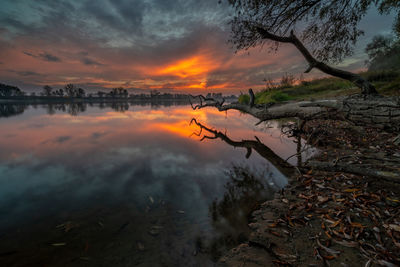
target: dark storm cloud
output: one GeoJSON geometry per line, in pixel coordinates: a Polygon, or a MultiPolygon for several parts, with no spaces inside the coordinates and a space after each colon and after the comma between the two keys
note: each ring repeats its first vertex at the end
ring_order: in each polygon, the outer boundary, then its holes
{"type": "Polygon", "coordinates": [[[61,62],[61,60],[60,58],[49,53],[44,52],[42,53],[37,54],[37,55],[24,51],[23,53],[26,55],[31,56],[31,57],[41,59],[45,61],[54,62],[61,62]]]}
{"type": "Polygon", "coordinates": [[[88,58],[83,58],[82,60],[81,58],[81,62],[86,65],[95,65],[99,66],[103,65],[103,64],[96,61],[92,59],[88,58]]]}
{"type": "Polygon", "coordinates": [[[70,136],[61,136],[57,137],[54,141],[54,142],[59,143],[61,144],[66,142],[70,140],[72,137],[70,136]]]}
{"type": "MultiPolygon", "coordinates": [[[[208,58],[217,59],[222,69],[211,70],[203,80],[211,87],[225,82],[236,83],[258,84],[264,75],[262,71],[268,71],[274,79],[283,73],[300,70],[299,62],[305,61],[300,57],[296,57],[297,62],[287,63],[292,54],[286,50],[280,50],[281,56],[276,64],[271,64],[271,59],[265,54],[265,64],[249,64],[249,60],[244,59],[244,63],[236,61],[229,66],[225,64],[235,56],[227,43],[230,29],[227,23],[231,12],[225,0],[222,5],[216,0],[98,0],[64,0],[56,1],[50,0],[24,1],[3,0],[0,9],[0,57],[3,62],[21,62],[6,68],[13,69],[18,76],[6,77],[7,70],[0,68],[0,78],[11,81],[34,85],[32,78],[40,74],[28,70],[32,69],[44,74],[39,84],[47,83],[53,85],[65,82],[64,78],[79,78],[73,83],[80,83],[82,87],[89,86],[106,87],[103,82],[126,84],[133,84],[132,87],[150,88],[150,85],[144,85],[142,81],[147,78],[160,84],[159,88],[173,88],[178,81],[182,86],[191,82],[181,80],[172,74],[161,76],[152,74],[149,70],[201,54],[207,53],[208,58]],[[39,64],[33,60],[26,62],[8,52],[13,49],[18,50],[19,55],[24,54],[50,63],[64,62],[55,69],[53,64],[39,64]],[[138,67],[145,68],[145,73],[138,67]],[[31,51],[44,51],[40,53],[31,51]]],[[[380,23],[367,23],[369,33],[379,33],[386,24],[381,21],[392,21],[380,16],[380,23]]],[[[372,12],[368,21],[377,20],[377,13],[372,12]]],[[[262,59],[256,57],[251,60],[262,62],[262,59]]],[[[358,57],[360,62],[365,60],[358,57]]]]}
{"type": "Polygon", "coordinates": [[[8,72],[15,73],[20,76],[41,76],[42,74],[32,71],[20,71],[12,70],[8,70],[8,72]]]}
{"type": "Polygon", "coordinates": [[[30,32],[32,29],[32,25],[27,25],[24,23],[13,18],[9,17],[4,17],[6,18],[0,18],[0,24],[5,27],[10,28],[12,29],[10,30],[16,30],[25,33],[30,32]]]}
{"type": "Polygon", "coordinates": [[[48,53],[43,53],[39,54],[39,57],[45,60],[45,61],[54,62],[61,62],[61,59],[58,57],[48,53]]]}
{"type": "Polygon", "coordinates": [[[97,20],[103,25],[107,25],[113,29],[121,31],[128,33],[133,33],[140,34],[142,29],[142,24],[144,13],[147,8],[147,4],[142,1],[122,0],[116,0],[112,1],[103,1],[101,5],[98,1],[89,1],[85,4],[83,9],[88,13],[86,14],[93,16],[97,20]]]}

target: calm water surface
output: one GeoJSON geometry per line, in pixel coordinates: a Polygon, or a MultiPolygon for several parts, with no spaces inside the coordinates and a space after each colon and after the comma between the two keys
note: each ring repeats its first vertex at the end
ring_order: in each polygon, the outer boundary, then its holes
{"type": "Polygon", "coordinates": [[[188,106],[144,106],[123,104],[110,107],[98,106],[78,106],[0,107],[0,266],[213,266],[215,261],[225,250],[246,239],[248,231],[246,224],[248,213],[261,201],[271,196],[273,191],[285,185],[286,178],[254,151],[249,159],[245,158],[246,150],[239,148],[234,148],[218,139],[199,141],[199,137],[190,134],[200,131],[195,125],[189,125],[190,119],[195,118],[204,125],[226,132],[229,137],[236,140],[253,139],[255,135],[281,157],[286,158],[295,153],[296,145],[292,140],[281,136],[280,132],[276,127],[254,126],[256,119],[234,112],[222,113],[212,109],[194,111],[188,106]]]}

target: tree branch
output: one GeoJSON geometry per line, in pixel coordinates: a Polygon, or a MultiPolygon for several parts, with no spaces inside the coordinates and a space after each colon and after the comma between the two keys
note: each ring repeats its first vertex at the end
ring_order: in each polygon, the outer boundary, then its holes
{"type": "Polygon", "coordinates": [[[294,45],[301,53],[309,64],[309,66],[305,72],[308,73],[314,68],[316,68],[325,73],[330,75],[344,79],[350,81],[354,84],[361,89],[361,93],[365,95],[378,95],[378,93],[373,85],[361,76],[357,74],[350,72],[331,67],[324,63],[315,59],[304,45],[296,36],[292,30],[289,37],[280,36],[273,34],[261,27],[256,26],[255,29],[262,38],[267,39],[278,42],[285,43],[290,43],[294,45]]]}

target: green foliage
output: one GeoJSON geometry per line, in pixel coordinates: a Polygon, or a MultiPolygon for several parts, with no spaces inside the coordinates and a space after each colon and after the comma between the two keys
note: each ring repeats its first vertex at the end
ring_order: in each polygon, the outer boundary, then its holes
{"type": "Polygon", "coordinates": [[[362,74],[362,76],[371,82],[388,82],[393,81],[399,78],[400,78],[400,71],[398,70],[383,70],[381,71],[370,71],[362,74]]]}
{"type": "Polygon", "coordinates": [[[385,36],[379,35],[374,37],[372,40],[367,46],[365,50],[368,55],[369,59],[367,62],[369,67],[369,71],[388,70],[400,70],[400,41],[398,38],[397,40],[392,36],[385,36]]]}
{"type": "MultiPolygon", "coordinates": [[[[289,86],[280,86],[272,89],[268,89],[255,93],[256,100],[255,101],[256,104],[271,103],[271,102],[276,103],[291,100],[314,99],[328,97],[333,97],[341,95],[346,95],[355,93],[355,86],[351,82],[337,78],[323,78],[310,81],[302,81],[299,85],[289,86]]],[[[375,85],[380,93],[387,95],[400,95],[400,71],[390,70],[384,71],[375,71],[362,73],[360,74],[375,85]]],[[[249,103],[249,95],[241,95],[243,103],[249,103]]]]}
{"type": "Polygon", "coordinates": [[[270,91],[272,90],[263,90],[265,91],[258,92],[255,94],[256,98],[255,102],[256,104],[267,103],[275,103],[282,102],[290,100],[290,99],[289,95],[283,92],[276,90],[270,91]]]}
{"type": "Polygon", "coordinates": [[[279,102],[288,101],[290,98],[288,94],[278,91],[271,94],[271,99],[275,102],[279,102]]]}
{"type": "Polygon", "coordinates": [[[239,96],[238,101],[240,103],[244,104],[248,104],[250,100],[250,96],[246,94],[243,94],[239,96]]]}
{"type": "MultiPolygon", "coordinates": [[[[283,0],[250,0],[246,1],[240,0],[226,0],[233,7],[235,12],[230,22],[232,28],[231,33],[231,42],[237,50],[247,49],[261,45],[275,49],[279,47],[279,42],[268,41],[259,31],[259,27],[268,32],[281,36],[287,36],[290,31],[294,30],[297,35],[302,37],[302,41],[313,48],[313,53],[316,58],[322,61],[327,61],[336,62],[341,60],[345,57],[351,55],[355,44],[357,40],[364,32],[358,27],[360,22],[370,9],[376,9],[377,6],[380,14],[385,15],[391,12],[400,12],[400,2],[396,0],[356,1],[331,0],[327,1],[303,0],[281,1],[283,0]]],[[[396,17],[394,24],[394,30],[399,29],[399,17],[396,17]]]]}

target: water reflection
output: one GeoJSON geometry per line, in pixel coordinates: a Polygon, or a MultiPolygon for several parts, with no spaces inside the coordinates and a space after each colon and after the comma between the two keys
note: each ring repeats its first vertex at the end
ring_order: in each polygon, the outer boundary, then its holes
{"type": "Polygon", "coordinates": [[[233,165],[231,169],[227,172],[229,179],[225,185],[225,192],[222,198],[214,200],[209,206],[210,216],[212,220],[213,227],[217,230],[218,236],[213,238],[209,246],[210,253],[213,259],[217,260],[222,256],[226,249],[247,241],[247,237],[249,233],[249,229],[247,226],[251,212],[255,210],[260,203],[271,198],[274,192],[280,189],[271,182],[272,173],[266,170],[262,173],[256,173],[247,166],[233,165]]]}
{"type": "MultiPolygon", "coordinates": [[[[296,148],[292,139],[281,138],[278,128],[266,129],[254,128],[255,121],[238,113],[225,114],[212,110],[192,110],[190,106],[110,105],[105,106],[76,103],[69,105],[60,104],[31,106],[23,106],[24,113],[0,121],[2,132],[0,139],[0,223],[0,266],[123,266],[137,265],[148,266],[206,266],[214,264],[208,253],[215,251],[214,256],[221,253],[222,244],[229,246],[231,242],[220,243],[231,235],[233,240],[241,239],[232,234],[237,226],[232,214],[240,212],[235,208],[247,202],[253,207],[253,201],[249,198],[254,192],[256,204],[262,186],[280,187],[287,182],[281,171],[265,161],[260,152],[255,153],[245,160],[242,152],[221,142],[200,142],[189,135],[198,129],[197,125],[188,125],[191,118],[228,131],[231,137],[248,139],[257,134],[275,153],[284,158],[293,154],[296,148]],[[234,166],[250,166],[251,171],[260,174],[239,178],[242,169],[234,166]],[[206,253],[200,253],[199,243],[205,243],[206,253]],[[210,249],[217,246],[220,250],[210,249]]],[[[13,111],[21,108],[8,107],[1,110],[13,111]]],[[[249,209],[241,209],[245,219],[249,209]]]]}
{"type": "MultiPolygon", "coordinates": [[[[207,139],[219,139],[231,146],[245,148],[247,151],[245,158],[249,158],[254,150],[261,156],[271,163],[280,171],[288,177],[292,175],[294,171],[293,166],[279,156],[267,146],[261,142],[259,138],[255,135],[255,140],[249,140],[235,141],[230,138],[224,133],[220,131],[212,129],[202,124],[194,118],[190,121],[199,127],[200,132],[193,134],[197,136],[202,136],[200,141],[207,139]],[[205,133],[202,137],[203,129],[205,133]]],[[[296,153],[292,155],[297,155],[298,159],[296,164],[301,165],[302,161],[301,144],[301,138],[299,135],[293,142],[297,144],[296,149],[296,153]]]]}
{"type": "Polygon", "coordinates": [[[29,105],[18,105],[4,104],[0,104],[0,117],[6,117],[15,116],[23,113],[28,106],[29,105]]]}
{"type": "Polygon", "coordinates": [[[179,101],[178,102],[170,101],[148,102],[144,101],[139,102],[119,101],[113,101],[109,102],[80,102],[58,103],[47,103],[43,104],[33,103],[29,104],[23,103],[12,103],[0,104],[0,117],[7,117],[19,115],[23,113],[31,106],[36,109],[40,106],[41,107],[46,110],[48,115],[52,115],[56,113],[56,111],[66,112],[70,115],[75,116],[86,111],[88,107],[97,107],[101,109],[111,108],[113,110],[117,112],[123,112],[128,111],[130,107],[137,106],[143,106],[141,107],[149,106],[153,109],[157,109],[161,107],[176,106],[183,105],[187,105],[185,102],[179,101]]]}

